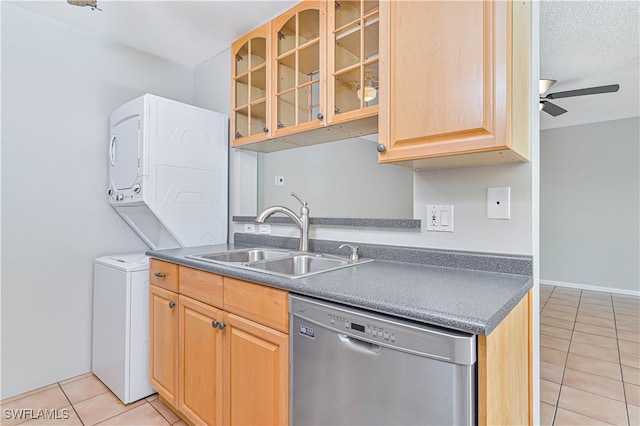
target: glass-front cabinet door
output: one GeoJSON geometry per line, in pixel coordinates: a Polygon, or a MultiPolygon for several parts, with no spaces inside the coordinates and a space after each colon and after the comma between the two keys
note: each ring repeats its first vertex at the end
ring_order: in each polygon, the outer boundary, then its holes
{"type": "Polygon", "coordinates": [[[325,1],[304,1],[272,21],[273,80],[274,100],[272,115],[273,136],[280,136],[324,126],[325,70],[325,39],[326,5],[325,1]]]}
{"type": "Polygon", "coordinates": [[[379,2],[366,0],[336,0],[329,3],[328,10],[329,39],[328,59],[329,63],[328,90],[328,123],[346,121],[365,116],[378,114],[379,84],[379,2]]]}
{"type": "Polygon", "coordinates": [[[269,128],[270,114],[270,65],[269,61],[270,37],[271,23],[267,23],[232,44],[232,105],[231,136],[232,146],[237,146],[249,143],[254,143],[269,138],[271,133],[269,128]]]}

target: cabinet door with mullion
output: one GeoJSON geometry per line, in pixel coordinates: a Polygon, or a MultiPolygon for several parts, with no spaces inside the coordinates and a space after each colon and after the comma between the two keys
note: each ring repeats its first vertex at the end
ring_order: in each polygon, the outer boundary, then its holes
{"type": "Polygon", "coordinates": [[[368,0],[334,0],[327,5],[328,39],[328,124],[353,120],[357,118],[378,115],[379,67],[379,2],[368,0]]]}
{"type": "Polygon", "coordinates": [[[277,137],[321,127],[324,125],[325,97],[325,49],[326,5],[324,1],[308,1],[299,4],[272,21],[272,34],[271,38],[273,58],[272,67],[272,85],[274,93],[274,103],[272,107],[272,136],[277,137]]]}
{"type": "Polygon", "coordinates": [[[270,23],[267,23],[238,40],[232,44],[232,103],[231,136],[232,146],[239,146],[245,144],[258,142],[268,139],[271,134],[269,127],[271,102],[270,79],[270,23]]]}

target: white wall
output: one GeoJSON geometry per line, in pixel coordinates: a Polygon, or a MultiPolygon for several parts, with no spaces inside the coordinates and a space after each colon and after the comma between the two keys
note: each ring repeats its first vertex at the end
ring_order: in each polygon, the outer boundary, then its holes
{"type": "Polygon", "coordinates": [[[123,46],[6,3],[2,2],[2,330],[1,398],[90,371],[91,365],[92,283],[93,259],[101,255],[147,250],[146,246],[109,206],[105,193],[107,186],[108,113],[123,103],[147,92],[190,103],[193,95],[193,70],[123,46]]]}
{"type": "Polygon", "coordinates": [[[640,295],[640,118],[624,119],[541,131],[541,207],[540,211],[541,279],[545,283],[580,286],[597,290],[629,292],[640,295]]]}

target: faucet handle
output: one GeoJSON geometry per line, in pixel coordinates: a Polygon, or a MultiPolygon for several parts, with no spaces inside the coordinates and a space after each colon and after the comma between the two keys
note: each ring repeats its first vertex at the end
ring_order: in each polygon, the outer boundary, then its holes
{"type": "Polygon", "coordinates": [[[303,207],[305,207],[307,206],[307,202],[301,199],[295,192],[291,192],[291,195],[298,200],[303,207]]]}
{"type": "Polygon", "coordinates": [[[348,244],[346,244],[346,243],[339,246],[339,250],[345,247],[349,247],[351,250],[350,256],[349,257],[351,261],[358,261],[359,259],[358,251],[359,247],[348,244]]]}

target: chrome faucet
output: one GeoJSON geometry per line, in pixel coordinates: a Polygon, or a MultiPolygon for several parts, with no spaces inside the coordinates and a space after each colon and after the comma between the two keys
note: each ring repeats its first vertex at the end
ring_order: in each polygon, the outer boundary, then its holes
{"type": "Polygon", "coordinates": [[[299,218],[290,208],[282,206],[274,206],[267,208],[256,217],[255,222],[262,223],[274,213],[282,213],[290,217],[299,228],[300,230],[300,241],[299,250],[303,252],[308,252],[309,228],[309,210],[307,206],[307,202],[302,200],[298,195],[293,192],[290,194],[299,201],[301,205],[300,214],[299,218]]]}

